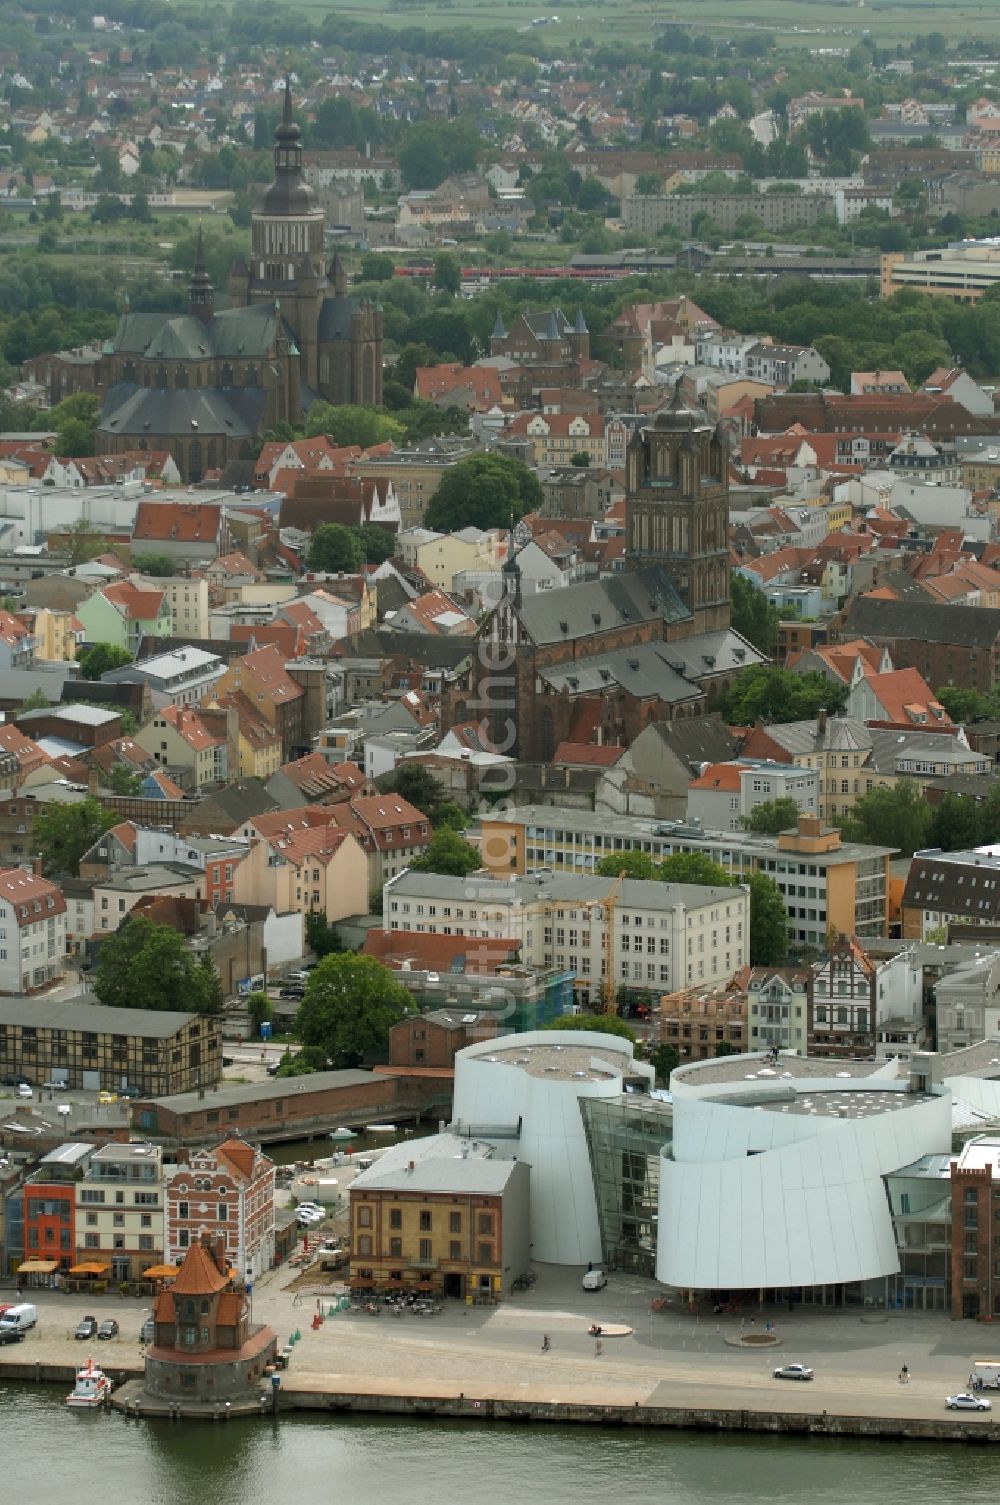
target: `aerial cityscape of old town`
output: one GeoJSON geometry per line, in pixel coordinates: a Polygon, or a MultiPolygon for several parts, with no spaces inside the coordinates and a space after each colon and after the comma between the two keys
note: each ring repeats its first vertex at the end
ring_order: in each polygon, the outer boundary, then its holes
{"type": "MultiPolygon", "coordinates": [[[[602,1479],[608,1426],[643,1440],[625,1491],[597,1482],[596,1499],[645,1499],[673,1485],[676,1500],[715,1501],[707,1460],[730,1457],[729,1505],[798,1500],[809,1447],[826,1448],[820,1505],[870,1505],[901,1480],[867,1437],[898,1438],[926,1465],[909,1503],[992,1499],[986,1447],[1000,1437],[1000,1064],[1000,11],[933,0],[683,0],[662,8],[627,0],[541,16],[521,0],[357,0],[347,8],[122,0],[106,9],[0,1],[0,1269],[0,1413],[33,1453],[79,1454],[73,1492],[101,1487],[100,1434],[200,1449],[201,1482],[152,1487],[149,1455],[117,1489],[122,1501],[240,1500],[239,1449],[298,1436],[319,1471],[348,1414],[374,1454],[343,1499],[368,1498],[380,1439],[423,1437],[434,1501],[457,1502],[460,1449],[512,1446],[506,1422],[571,1423],[574,1442],[508,1454],[511,1493],[570,1453],[602,1479]],[[779,1433],[772,1489],[730,1450],[737,1432],[748,1461],[779,1433]]],[[[259,1492],[299,1499],[286,1440],[285,1464],[247,1463],[259,1492]]],[[[419,1503],[401,1460],[379,1497],[419,1503]]],[[[547,1499],[580,1497],[553,1474],[547,1499]]]]}

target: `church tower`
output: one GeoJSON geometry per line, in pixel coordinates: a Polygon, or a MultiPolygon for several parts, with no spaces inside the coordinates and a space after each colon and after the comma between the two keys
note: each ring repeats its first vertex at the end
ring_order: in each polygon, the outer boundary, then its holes
{"type": "Polygon", "coordinates": [[[290,83],[286,80],[281,121],[275,130],[274,179],[252,213],[249,276],[235,276],[230,290],[234,301],[272,304],[279,298],[282,318],[293,329],[302,361],[301,378],[308,387],[316,388],[318,371],[317,336],[321,304],[328,288],[325,267],[325,216],[304,176],[300,128],[293,117],[290,83]]]}
{"type": "Polygon", "coordinates": [[[210,324],[214,316],[214,289],[205,264],[203,230],[199,221],[196,247],[195,262],[189,287],[189,312],[206,324],[210,324]]]}
{"type": "Polygon", "coordinates": [[[658,413],[650,426],[636,432],[626,451],[626,557],[631,568],[662,567],[694,616],[694,633],[726,628],[730,623],[730,580],[728,538],[728,452],[720,434],[703,413],[686,407],[680,399],[679,382],[670,405],[658,413]]]}

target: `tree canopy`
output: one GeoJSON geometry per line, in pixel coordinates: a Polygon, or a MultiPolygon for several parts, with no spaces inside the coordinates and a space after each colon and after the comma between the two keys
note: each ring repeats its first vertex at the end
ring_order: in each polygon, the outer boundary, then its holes
{"type": "Polygon", "coordinates": [[[769,659],[773,654],[777,644],[779,618],[777,610],[760,590],[742,575],[734,571],[731,578],[732,627],[769,659]]]}
{"type": "Polygon", "coordinates": [[[326,956],[312,972],[296,1018],[296,1029],[303,1046],[320,1054],[338,1068],[359,1066],[364,1061],[384,1057],[387,1051],[389,1030],[412,1006],[410,995],[387,968],[373,958],[357,954],[345,953],[326,956]]]}
{"type": "Polygon", "coordinates": [[[902,780],[894,787],[876,787],[856,799],[850,815],[839,822],[845,838],[874,845],[896,847],[906,856],[926,845],[932,818],[932,811],[917,783],[902,780]]]}
{"type": "Polygon", "coordinates": [[[482,858],[478,849],[463,839],[459,832],[446,824],[435,832],[425,853],[411,862],[410,870],[464,877],[482,866],[482,858]]]}
{"type": "Polygon", "coordinates": [[[750,911],[749,960],[751,965],[783,965],[787,956],[789,941],[788,916],[780,891],[774,881],[765,873],[758,871],[749,876],[750,911]]]}
{"type": "Polygon", "coordinates": [[[326,434],[336,446],[358,446],[366,448],[389,441],[399,442],[404,437],[404,427],[399,421],[373,407],[350,405],[335,406],[318,400],[310,407],[305,424],[305,433],[308,438],[326,434]]]}
{"type": "Polygon", "coordinates": [[[739,672],[720,705],[722,718],[734,726],[752,726],[760,722],[789,722],[809,719],[825,708],[831,715],[843,708],[847,702],[848,687],[831,681],[818,672],[800,674],[772,665],[755,665],[739,672]]]}
{"type": "Polygon", "coordinates": [[[623,1019],[614,1014],[595,1015],[591,1014],[564,1014],[542,1027],[547,1030],[569,1031],[574,1030],[602,1033],[626,1039],[634,1043],[637,1037],[635,1033],[623,1019]]]}
{"type": "Polygon", "coordinates": [[[744,828],[751,832],[767,834],[777,834],[781,831],[797,827],[799,808],[795,800],[788,795],[758,804],[744,820],[744,828]]]}
{"type": "Polygon", "coordinates": [[[82,678],[89,681],[99,681],[105,672],[133,663],[132,655],[125,649],[115,644],[100,642],[79,651],[77,657],[82,678]]]}
{"type": "Polygon", "coordinates": [[[111,1007],[214,1013],[221,1009],[222,991],[216,970],[207,953],[199,962],[188,949],[181,935],[170,926],[157,924],[143,915],[133,915],[126,918],[119,930],[102,940],[93,989],[101,1003],[111,1007]]]}
{"type": "Polygon", "coordinates": [[[81,857],[113,823],[115,817],[94,799],[89,797],[77,803],[47,804],[35,818],[33,824],[33,838],[41,856],[43,873],[49,877],[77,876],[81,857]]]}
{"type": "Polygon", "coordinates": [[[340,524],[326,523],[319,526],[312,535],[306,555],[306,564],[310,570],[326,573],[355,573],[360,567],[364,559],[363,545],[354,530],[340,524]]]}
{"type": "Polygon", "coordinates": [[[425,527],[442,532],[452,532],[469,525],[483,529],[506,528],[526,513],[540,507],[543,499],[540,483],[534,473],[517,460],[493,453],[472,455],[446,470],[425,511],[425,527]]]}

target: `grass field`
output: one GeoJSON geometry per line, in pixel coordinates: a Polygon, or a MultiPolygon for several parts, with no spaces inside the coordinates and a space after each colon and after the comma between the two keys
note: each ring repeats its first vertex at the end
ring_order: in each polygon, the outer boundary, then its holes
{"type": "Polygon", "coordinates": [[[812,49],[849,46],[867,34],[883,45],[910,41],[917,34],[940,31],[953,42],[967,36],[1000,45],[1000,0],[985,0],[978,4],[951,5],[942,0],[818,0],[674,0],[665,5],[619,0],[569,0],[566,5],[518,0],[462,0],[400,6],[389,0],[352,0],[334,5],[333,0],[292,0],[297,8],[323,17],[333,9],[348,20],[377,20],[390,29],[417,26],[429,29],[491,29],[500,27],[533,32],[557,48],[559,38],[576,41],[584,37],[635,42],[646,40],[672,21],[727,34],[757,30],[772,31],[781,44],[812,49]],[[559,23],[536,28],[530,25],[537,17],[559,15],[559,23]]]}

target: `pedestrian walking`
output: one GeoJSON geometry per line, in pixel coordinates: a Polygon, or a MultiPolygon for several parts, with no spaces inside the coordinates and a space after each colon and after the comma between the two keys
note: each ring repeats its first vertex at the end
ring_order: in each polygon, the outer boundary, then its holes
{"type": "Polygon", "coordinates": [[[603,1341],[601,1337],[597,1337],[595,1340],[595,1356],[600,1356],[603,1349],[603,1341]]]}
{"type": "Polygon", "coordinates": [[[542,1353],[550,1351],[551,1346],[549,1334],[543,1334],[542,1345],[542,1353]]]}

